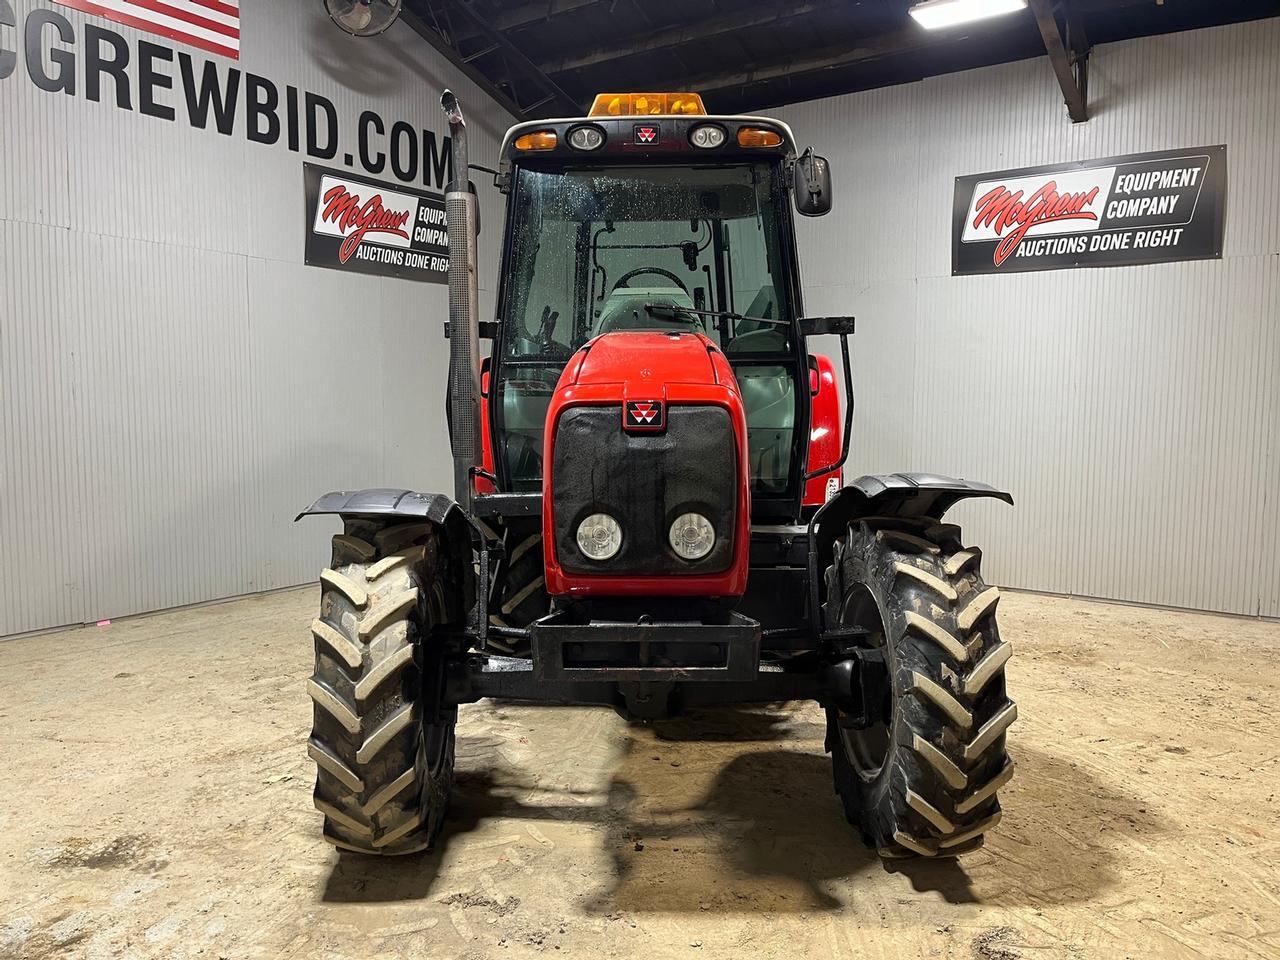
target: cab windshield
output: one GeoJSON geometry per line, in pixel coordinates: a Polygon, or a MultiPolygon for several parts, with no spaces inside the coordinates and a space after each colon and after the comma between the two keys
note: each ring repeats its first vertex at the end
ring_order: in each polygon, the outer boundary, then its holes
{"type": "Polygon", "coordinates": [[[755,492],[782,493],[788,486],[796,409],[791,290],[781,233],[787,192],[777,163],[748,162],[729,165],[606,167],[545,170],[518,168],[511,201],[513,208],[501,321],[498,423],[506,475],[514,489],[536,489],[540,483],[543,422],[552,389],[571,354],[587,340],[604,333],[633,330],[682,330],[706,333],[733,363],[747,409],[755,492]],[[745,319],[711,316],[693,311],[741,314],[745,319]]]}
{"type": "Polygon", "coordinates": [[[664,321],[650,317],[642,307],[652,302],[773,319],[790,320],[783,281],[772,165],[760,163],[729,166],[614,168],[547,171],[520,169],[514,199],[517,209],[504,342],[506,357],[561,360],[594,335],[621,329],[660,329],[674,325],[692,327],[711,335],[727,353],[790,352],[786,326],[682,314],[664,321]]]}

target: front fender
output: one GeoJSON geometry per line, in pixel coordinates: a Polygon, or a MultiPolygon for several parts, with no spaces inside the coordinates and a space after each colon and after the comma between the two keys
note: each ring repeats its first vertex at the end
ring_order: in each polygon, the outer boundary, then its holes
{"type": "Polygon", "coordinates": [[[891,516],[939,519],[957,502],[971,498],[994,498],[1013,505],[1012,496],[987,484],[925,473],[899,473],[887,475],[863,476],[844,488],[814,514],[810,528],[810,575],[811,603],[814,610],[818,609],[819,587],[818,578],[832,561],[834,542],[855,519],[871,516],[891,516]]]}
{"type": "Polygon", "coordinates": [[[819,511],[820,515],[845,524],[862,516],[890,516],[940,518],[958,501],[976,497],[997,498],[1012,505],[1014,501],[1010,494],[983,483],[924,473],[897,473],[888,475],[863,476],[844,488],[819,511]]]}
{"type": "Polygon", "coordinates": [[[455,510],[465,519],[457,503],[445,494],[424,494],[402,489],[377,488],[354,491],[340,491],[327,493],[319,498],[295,517],[295,521],[303,516],[328,514],[357,517],[374,517],[393,516],[423,518],[444,525],[451,512],[455,510]]]}
{"type": "Polygon", "coordinates": [[[325,494],[295,517],[295,522],[305,516],[320,515],[337,515],[346,518],[383,518],[426,519],[442,527],[450,563],[465,591],[465,609],[472,610],[477,593],[474,561],[477,551],[484,551],[484,533],[471,517],[449,496],[442,494],[424,494],[402,489],[376,488],[354,491],[338,491],[325,494]]]}

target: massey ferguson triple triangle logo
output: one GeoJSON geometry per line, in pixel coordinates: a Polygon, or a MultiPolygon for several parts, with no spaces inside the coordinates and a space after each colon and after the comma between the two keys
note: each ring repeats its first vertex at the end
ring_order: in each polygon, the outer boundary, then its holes
{"type": "Polygon", "coordinates": [[[659,128],[655,125],[642,125],[634,126],[634,135],[636,144],[651,145],[656,145],[659,141],[659,136],[658,132],[659,128]]]}
{"type": "Polygon", "coordinates": [[[663,405],[662,401],[656,400],[637,401],[629,400],[625,405],[624,428],[630,431],[659,431],[665,428],[663,405]]]}

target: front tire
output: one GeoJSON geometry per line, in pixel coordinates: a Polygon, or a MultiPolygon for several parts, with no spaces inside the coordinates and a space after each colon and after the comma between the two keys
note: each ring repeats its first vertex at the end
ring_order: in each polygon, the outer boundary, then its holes
{"type": "Polygon", "coordinates": [[[1013,764],[1005,750],[1005,732],[1016,717],[1016,705],[1006,697],[1004,671],[1012,646],[1000,639],[995,619],[998,590],[985,584],[979,572],[980,550],[962,547],[956,525],[901,518],[868,518],[855,523],[835,547],[834,564],[827,570],[828,624],[865,627],[869,644],[883,648],[891,689],[871,727],[858,728],[836,708],[828,708],[828,749],[832,750],[835,787],[851,823],[859,827],[866,842],[886,858],[954,856],[977,848],[1002,815],[996,793],[1012,776],[1013,764]]]}
{"type": "Polygon", "coordinates": [[[342,849],[369,854],[407,854],[429,848],[438,833],[452,787],[456,709],[443,707],[443,651],[430,641],[432,627],[446,620],[449,610],[442,545],[434,523],[387,523],[348,519],[344,533],[334,537],[332,566],[323,571],[320,617],[312,623],[316,667],[307,687],[314,704],[314,724],[307,751],[317,765],[314,805],[325,815],[324,838],[342,849]]]}

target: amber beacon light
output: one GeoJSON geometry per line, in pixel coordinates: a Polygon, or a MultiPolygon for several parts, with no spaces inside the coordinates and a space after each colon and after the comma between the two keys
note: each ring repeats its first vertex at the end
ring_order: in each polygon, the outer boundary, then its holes
{"type": "Polygon", "coordinates": [[[692,93],[669,93],[603,93],[596,95],[589,113],[590,117],[707,115],[700,95],[692,93]]]}

